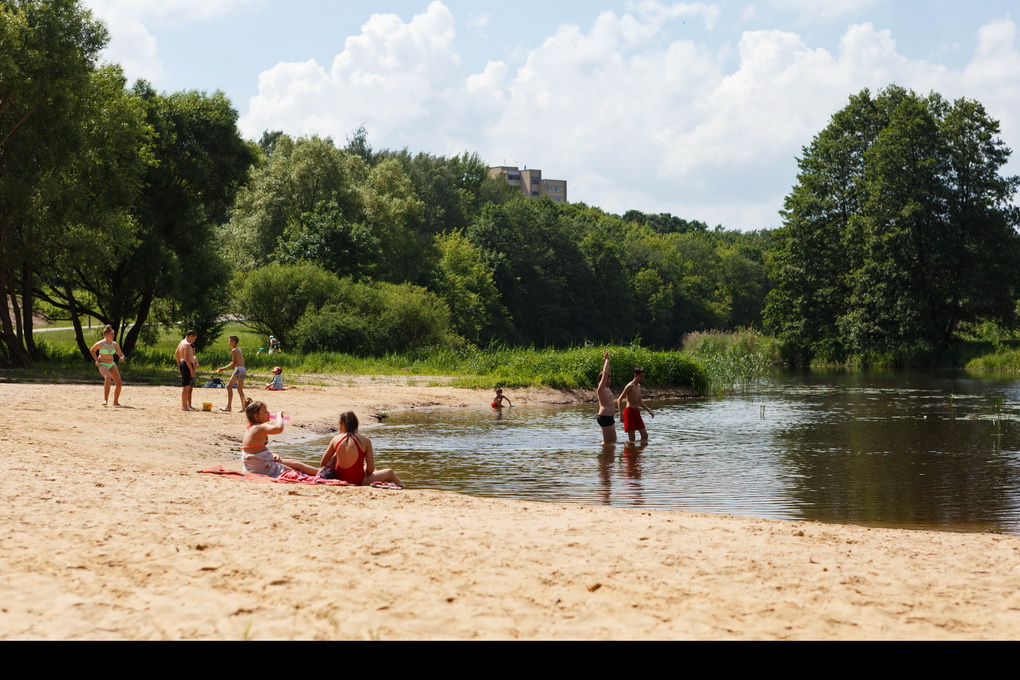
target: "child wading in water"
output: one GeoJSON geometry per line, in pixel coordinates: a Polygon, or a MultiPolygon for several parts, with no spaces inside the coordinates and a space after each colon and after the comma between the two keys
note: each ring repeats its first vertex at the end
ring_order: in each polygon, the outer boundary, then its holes
{"type": "Polygon", "coordinates": [[[267,445],[269,435],[282,434],[284,427],[282,410],[271,421],[267,406],[262,402],[249,399],[245,403],[244,411],[249,423],[248,428],[244,436],[241,449],[242,453],[242,462],[245,472],[264,475],[275,478],[279,476],[289,469],[296,470],[309,475],[316,475],[317,469],[302,462],[291,459],[281,459],[270,451],[267,445]]]}
{"type": "Polygon", "coordinates": [[[228,343],[231,349],[231,358],[229,363],[222,367],[216,369],[217,373],[232,367],[234,370],[226,386],[228,393],[228,401],[226,407],[219,410],[229,412],[232,410],[233,388],[236,384],[239,399],[241,404],[246,404],[244,392],[244,381],[246,374],[245,362],[243,354],[241,350],[238,346],[239,342],[239,337],[231,335],[228,339],[228,343]]]}
{"type": "Polygon", "coordinates": [[[504,399],[511,408],[513,406],[509,398],[503,395],[501,388],[496,388],[495,392],[495,396],[493,401],[491,405],[492,408],[501,408],[503,407],[502,403],[504,399]]]}
{"type": "Polygon", "coordinates": [[[90,351],[101,374],[105,378],[103,406],[107,406],[112,381],[116,385],[114,396],[114,407],[120,407],[119,398],[122,388],[122,380],[117,365],[114,360],[115,354],[123,362],[126,358],[118,343],[114,341],[115,334],[111,325],[106,325],[103,332],[104,340],[99,341],[92,346],[90,351]]]}

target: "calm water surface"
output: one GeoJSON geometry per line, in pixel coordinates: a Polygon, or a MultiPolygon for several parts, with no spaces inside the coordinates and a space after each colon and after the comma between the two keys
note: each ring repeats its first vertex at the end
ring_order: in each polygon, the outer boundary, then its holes
{"type": "MultiPolygon", "coordinates": [[[[562,407],[518,407],[498,413],[484,405],[467,409],[423,409],[393,413],[385,423],[368,431],[375,445],[377,467],[393,467],[409,486],[445,489],[475,495],[659,509],[677,509],[781,519],[806,519],[868,525],[1020,533],[1020,380],[969,377],[961,373],[940,376],[816,372],[781,376],[752,396],[650,404],[657,417],[644,419],[650,433],[648,446],[601,446],[593,405],[562,407]]],[[[329,438],[279,452],[317,462],[329,438]]]]}

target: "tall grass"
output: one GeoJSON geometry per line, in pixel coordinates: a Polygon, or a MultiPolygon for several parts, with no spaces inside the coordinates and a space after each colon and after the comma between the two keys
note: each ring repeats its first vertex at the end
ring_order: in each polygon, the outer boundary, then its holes
{"type": "Polygon", "coordinates": [[[993,372],[1016,372],[1020,371],[1020,349],[1014,349],[1002,348],[1000,350],[971,359],[965,365],[966,369],[993,372]]]}
{"type": "MultiPolygon", "coordinates": [[[[681,353],[655,351],[637,346],[594,347],[586,346],[559,350],[512,347],[497,345],[486,348],[441,347],[420,349],[377,357],[363,357],[331,352],[264,354],[256,353],[266,338],[232,323],[212,346],[199,353],[199,382],[209,378],[212,369],[229,361],[226,335],[238,335],[250,374],[255,381],[277,364],[288,374],[449,376],[454,386],[475,388],[544,386],[561,389],[592,389],[597,385],[602,366],[602,354],[609,348],[615,387],[619,387],[629,380],[636,365],[646,368],[645,385],[649,387],[684,387],[703,393],[708,385],[700,361],[681,353]]],[[[25,379],[86,379],[96,377],[94,364],[83,359],[74,342],[73,331],[64,331],[37,336],[45,358],[29,371],[10,371],[11,375],[25,379]]],[[[158,333],[152,344],[136,346],[123,370],[125,380],[175,384],[178,377],[172,354],[180,338],[174,328],[158,333]]]]}
{"type": "Polygon", "coordinates": [[[781,364],[779,343],[775,338],[763,335],[755,330],[748,329],[731,332],[708,331],[691,333],[684,338],[683,346],[685,351],[700,362],[705,375],[707,392],[718,395],[736,392],[745,393],[758,386],[769,377],[774,367],[781,364]]]}

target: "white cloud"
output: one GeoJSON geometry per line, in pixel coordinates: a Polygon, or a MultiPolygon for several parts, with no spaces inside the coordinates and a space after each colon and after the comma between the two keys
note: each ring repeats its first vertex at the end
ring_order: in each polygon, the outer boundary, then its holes
{"type": "Polygon", "coordinates": [[[293,134],[320,134],[342,139],[362,123],[366,123],[372,142],[383,139],[395,146],[409,145],[429,147],[418,137],[430,128],[422,121],[443,124],[437,113],[448,109],[445,103],[450,87],[464,88],[464,81],[456,82],[455,75],[460,69],[460,59],[453,46],[454,20],[448,9],[440,2],[432,2],[424,13],[415,16],[406,24],[395,14],[374,14],[361,28],[361,34],[346,38],[343,51],[336,56],[328,70],[313,61],[298,64],[282,62],[259,76],[259,96],[251,99],[248,113],[241,120],[242,131],[255,137],[265,129],[283,129],[293,134]]]}
{"type": "Polygon", "coordinates": [[[466,25],[471,28],[481,29],[489,26],[491,19],[491,15],[486,13],[469,17],[466,25]]]}
{"type": "Polygon", "coordinates": [[[103,21],[108,27],[111,38],[103,56],[104,61],[121,64],[129,80],[141,78],[151,80],[159,79],[165,71],[163,63],[159,57],[157,41],[152,31],[154,25],[181,25],[213,19],[247,7],[264,4],[266,0],[83,0],[83,5],[92,10],[95,17],[103,21]]]}
{"type": "Polygon", "coordinates": [[[719,19],[721,12],[720,8],[716,5],[699,2],[695,3],[681,3],[666,5],[655,0],[642,0],[630,3],[629,10],[644,19],[657,23],[661,23],[665,21],[690,18],[700,18],[707,29],[711,29],[715,26],[719,19]]]}
{"type": "Polygon", "coordinates": [[[881,0],[767,0],[771,6],[798,14],[801,18],[807,21],[818,21],[827,22],[853,15],[878,4],[881,0]]]}
{"type": "Polygon", "coordinates": [[[866,87],[876,91],[893,82],[923,92],[935,89],[948,97],[969,96],[985,103],[990,114],[1003,120],[1005,134],[1020,135],[1015,111],[1020,111],[1020,64],[1015,23],[1007,17],[982,27],[974,57],[962,71],[901,55],[892,34],[866,23],[847,26],[836,50],[807,45],[800,35],[787,31],[746,31],[735,46],[709,46],[688,30],[672,32],[679,17],[698,17],[706,29],[718,20],[718,10],[706,5],[643,2],[633,4],[625,13],[602,12],[589,28],[564,23],[519,60],[492,60],[478,73],[467,72],[456,49],[453,15],[438,1],[407,22],[394,15],[373,15],[327,67],[314,62],[282,63],[260,75],[259,90],[241,124],[247,136],[256,137],[265,129],[282,129],[294,134],[320,134],[342,139],[364,122],[374,146],[447,154],[473,149],[492,163],[515,162],[541,168],[546,176],[570,181],[569,197],[619,213],[632,208],[743,228],[776,227],[783,198],[795,180],[795,158],[852,94],[866,87]],[[735,51],[735,66],[727,59],[735,51]]]}

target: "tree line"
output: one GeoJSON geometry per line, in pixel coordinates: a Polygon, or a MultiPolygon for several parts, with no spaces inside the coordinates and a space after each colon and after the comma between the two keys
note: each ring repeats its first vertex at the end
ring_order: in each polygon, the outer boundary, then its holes
{"type": "Polygon", "coordinates": [[[977,102],[919,95],[897,87],[856,94],[804,151],[797,184],[785,201],[781,229],[740,232],[671,215],[631,210],[619,216],[582,203],[564,204],[524,197],[470,151],[453,157],[372,148],[364,128],[343,141],[268,130],[257,143],[241,138],[236,112],[222,93],[159,93],[142,80],[129,88],[118,66],[97,63],[107,32],[76,0],[17,0],[0,4],[0,285],[1,361],[23,367],[42,357],[31,333],[39,311],[71,319],[83,355],[88,347],[81,318],[112,325],[128,354],[157,323],[176,323],[200,330],[200,341],[214,338],[228,313],[298,349],[377,354],[427,346],[526,345],[552,347],[614,342],[675,349],[692,330],[764,327],[777,335],[794,358],[840,360],[902,349],[945,347],[963,323],[982,320],[1015,325],[1017,243],[1016,179],[999,173],[1010,153],[998,137],[998,125],[977,102]]]}
{"type": "Polygon", "coordinates": [[[803,152],[797,184],[784,203],[784,225],[775,236],[771,288],[766,314],[768,327],[782,339],[792,357],[836,362],[857,359],[936,357],[949,347],[958,331],[967,324],[988,320],[1015,329],[1020,282],[1020,238],[1017,233],[1018,210],[1013,201],[1020,178],[1000,173],[1011,153],[999,136],[999,125],[977,101],[962,99],[950,103],[937,94],[923,96],[893,85],[874,95],[866,89],[852,98],[803,152]]]}

